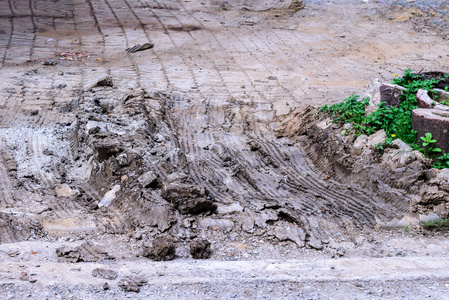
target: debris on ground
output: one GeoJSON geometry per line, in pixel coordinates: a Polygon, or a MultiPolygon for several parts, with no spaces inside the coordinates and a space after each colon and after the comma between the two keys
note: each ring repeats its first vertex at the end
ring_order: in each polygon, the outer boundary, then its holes
{"type": "Polygon", "coordinates": [[[86,242],[76,247],[64,246],[56,249],[56,253],[58,257],[60,257],[65,261],[74,263],[79,262],[95,262],[101,260],[108,259],[106,260],[111,260],[116,259],[112,256],[111,256],[105,251],[99,247],[90,242],[86,242]]]}
{"type": "Polygon", "coordinates": [[[150,258],[156,261],[166,261],[174,259],[176,252],[176,248],[174,243],[172,239],[162,236],[154,239],[151,246],[143,245],[143,249],[142,256],[150,258]]]}
{"type": "Polygon", "coordinates": [[[95,277],[97,277],[109,280],[114,280],[117,278],[118,274],[118,272],[113,270],[101,268],[95,268],[92,272],[92,276],[95,277]]]}
{"type": "Polygon", "coordinates": [[[141,45],[139,44],[135,45],[126,49],[126,52],[130,53],[134,53],[136,52],[145,50],[150,49],[154,47],[154,44],[150,43],[145,43],[141,45]]]}
{"type": "Polygon", "coordinates": [[[143,278],[135,276],[127,276],[119,280],[118,286],[127,292],[133,292],[137,293],[140,292],[140,287],[141,287],[147,283],[147,280],[143,278]]]}
{"type": "Polygon", "coordinates": [[[192,242],[190,246],[190,253],[194,259],[206,259],[210,258],[211,254],[211,243],[206,240],[200,239],[192,242]]]}

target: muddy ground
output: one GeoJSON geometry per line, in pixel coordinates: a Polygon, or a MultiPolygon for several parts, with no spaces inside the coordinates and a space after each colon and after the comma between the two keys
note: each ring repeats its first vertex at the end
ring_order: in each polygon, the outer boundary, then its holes
{"type": "MultiPolygon", "coordinates": [[[[447,231],[424,231],[414,220],[448,204],[444,195],[429,206],[412,206],[419,192],[413,186],[427,187],[422,176],[403,187],[378,180],[370,172],[354,173],[334,169],[339,157],[319,156],[320,141],[310,133],[312,127],[296,128],[301,123],[301,107],[338,102],[354,92],[362,94],[367,83],[375,77],[388,82],[406,69],[448,71],[446,4],[441,1],[261,1],[189,1],[89,0],[33,1],[0,1],[0,297],[7,299],[38,298],[90,299],[107,298],[298,298],[441,298],[449,288],[447,231]],[[149,43],[154,46],[134,52],[125,49],[149,43]]],[[[368,158],[358,161],[360,169],[373,161],[368,158]]],[[[375,165],[388,171],[388,165],[375,165]]],[[[428,174],[424,161],[420,167],[428,174]]]]}

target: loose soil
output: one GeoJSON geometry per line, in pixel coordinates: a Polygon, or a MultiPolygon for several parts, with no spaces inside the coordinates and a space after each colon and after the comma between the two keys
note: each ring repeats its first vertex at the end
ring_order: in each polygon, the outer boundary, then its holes
{"type": "MultiPolygon", "coordinates": [[[[276,1],[227,1],[213,1],[66,0],[56,1],[0,1],[0,287],[2,299],[43,298],[95,299],[102,298],[293,298],[403,298],[442,297],[449,287],[447,231],[427,231],[412,222],[402,226],[400,221],[418,214],[428,214],[445,199],[413,207],[414,183],[393,186],[401,174],[416,175],[412,166],[387,178],[388,169],[380,164],[376,172],[351,173],[343,144],[328,148],[337,156],[319,156],[329,141],[310,134],[314,124],[313,106],[338,102],[354,92],[362,94],[366,84],[375,77],[388,81],[410,67],[417,70],[449,72],[443,25],[417,30],[415,14],[407,19],[394,17],[399,7],[377,1],[291,1],[280,6],[276,1]],[[125,49],[149,43],[155,46],[131,53],[125,49]]],[[[435,19],[445,14],[433,15],[418,1],[406,9],[419,9],[435,19]]],[[[424,160],[418,182],[432,179],[424,160]]],[[[364,166],[372,165],[378,157],[374,155],[360,162],[364,166]]],[[[340,128],[330,127],[327,134],[333,134],[340,128]]]]}

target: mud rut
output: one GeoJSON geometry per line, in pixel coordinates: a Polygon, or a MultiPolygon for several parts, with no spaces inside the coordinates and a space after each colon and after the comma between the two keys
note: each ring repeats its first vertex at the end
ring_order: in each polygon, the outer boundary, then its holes
{"type": "MultiPolygon", "coordinates": [[[[0,217],[0,242],[15,242],[31,238],[39,240],[49,231],[75,232],[128,233],[138,229],[148,230],[153,237],[163,232],[180,235],[182,230],[196,232],[185,223],[200,223],[203,217],[230,221],[234,231],[293,241],[298,245],[321,249],[331,232],[341,231],[350,224],[360,228],[375,226],[377,219],[387,220],[404,214],[401,204],[389,203],[355,186],[347,186],[334,181],[312,165],[299,144],[275,137],[273,130],[279,120],[293,108],[304,102],[324,103],[328,100],[339,101],[342,96],[362,87],[372,77],[399,73],[396,67],[387,63],[381,68],[371,59],[375,56],[405,67],[412,62],[423,67],[445,62],[434,60],[445,48],[433,45],[392,44],[397,37],[392,35],[375,38],[371,48],[346,49],[347,44],[329,41],[336,33],[350,29],[353,21],[345,18],[359,12],[363,18],[378,11],[376,4],[356,4],[334,14],[335,29],[321,30],[319,17],[312,16],[319,8],[311,4],[308,12],[253,12],[221,11],[220,7],[195,1],[145,1],[109,0],[15,1],[0,1],[0,217]],[[181,174],[183,183],[204,188],[207,197],[220,209],[192,215],[181,214],[160,193],[173,174],[181,174]],[[112,207],[99,209],[94,206],[115,184],[121,184],[122,189],[112,207]],[[157,184],[149,188],[138,187],[138,178],[148,170],[156,174],[157,184]],[[153,49],[127,54],[123,49],[148,42],[156,44],[153,49]],[[123,153],[134,158],[134,163],[117,166],[118,156],[123,153]],[[55,53],[83,53],[85,57],[67,56],[62,61],[55,53]],[[62,183],[71,187],[65,194],[54,192],[62,183]],[[238,203],[244,210],[225,211],[238,203]],[[112,86],[99,84],[105,77],[112,82],[112,86]],[[312,18],[299,22],[310,11],[312,18]]],[[[378,23],[376,28],[365,25],[363,32],[368,35],[391,26],[378,23]]],[[[405,38],[407,28],[400,24],[394,24],[405,38]]],[[[345,1],[335,1],[326,5],[345,5],[345,1]]],[[[322,4],[325,12],[333,7],[322,4]]]]}

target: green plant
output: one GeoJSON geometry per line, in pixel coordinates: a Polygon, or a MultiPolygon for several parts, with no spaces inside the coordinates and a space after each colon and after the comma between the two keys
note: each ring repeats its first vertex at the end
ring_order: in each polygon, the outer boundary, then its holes
{"type": "Polygon", "coordinates": [[[407,226],[403,226],[403,230],[409,234],[411,234],[409,235],[413,237],[417,236],[417,233],[412,230],[410,226],[406,225],[407,226]]]}
{"type": "Polygon", "coordinates": [[[433,168],[440,169],[449,168],[449,153],[443,153],[442,155],[438,157],[434,164],[432,166],[433,168]]]}
{"type": "MultiPolygon", "coordinates": [[[[353,124],[353,130],[342,131],[342,135],[353,133],[357,135],[364,134],[370,135],[379,130],[385,130],[388,137],[396,137],[400,139],[416,150],[422,151],[428,156],[442,151],[437,148],[432,147],[430,142],[424,147],[417,143],[417,133],[412,126],[412,111],[417,108],[417,103],[416,94],[419,89],[423,89],[429,91],[429,95],[434,98],[436,94],[433,90],[434,86],[443,79],[424,79],[422,75],[413,73],[413,70],[407,69],[401,78],[395,78],[392,82],[405,88],[401,96],[401,104],[397,107],[389,106],[385,103],[380,103],[375,111],[365,116],[365,110],[369,103],[369,99],[367,98],[360,100],[358,95],[352,95],[340,103],[330,105],[326,105],[319,108],[320,112],[324,112],[330,114],[334,123],[344,123],[348,122],[353,124]]],[[[393,139],[389,138],[386,142],[375,146],[381,151],[388,147],[393,139]]],[[[445,168],[447,164],[442,164],[445,168]]]]}
{"type": "Polygon", "coordinates": [[[427,132],[425,137],[420,137],[421,140],[423,140],[422,147],[423,145],[422,152],[428,156],[429,156],[433,154],[433,152],[439,152],[443,151],[439,148],[435,148],[431,145],[437,142],[436,141],[436,140],[432,138],[432,134],[429,132],[427,132]]]}
{"type": "Polygon", "coordinates": [[[334,123],[343,123],[347,122],[351,123],[358,124],[362,122],[365,115],[365,109],[369,104],[368,98],[363,99],[358,102],[359,96],[355,95],[351,95],[342,102],[336,104],[330,105],[324,105],[318,109],[322,112],[330,113],[334,123]]]}
{"type": "Polygon", "coordinates": [[[436,219],[428,221],[423,222],[425,228],[432,229],[440,229],[444,228],[449,227],[449,218],[446,218],[442,219],[436,219]]]}
{"type": "Polygon", "coordinates": [[[396,136],[394,135],[386,139],[384,143],[379,143],[375,145],[375,148],[381,152],[382,154],[383,152],[383,151],[391,145],[394,137],[396,136]]]}
{"type": "Polygon", "coordinates": [[[441,101],[440,103],[444,105],[449,105],[449,101],[441,101]]]}

